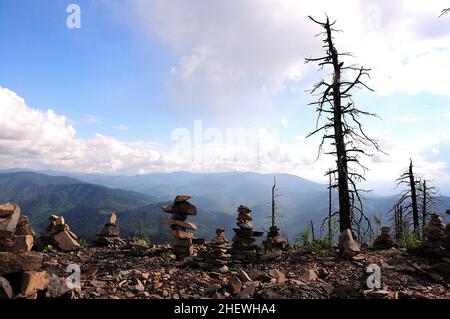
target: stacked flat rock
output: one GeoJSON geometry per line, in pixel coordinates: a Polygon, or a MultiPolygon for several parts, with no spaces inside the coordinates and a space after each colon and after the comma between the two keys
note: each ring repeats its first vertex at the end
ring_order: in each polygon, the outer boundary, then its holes
{"type": "Polygon", "coordinates": [[[423,231],[425,239],[422,242],[422,247],[430,253],[440,254],[442,249],[441,245],[443,244],[444,238],[446,235],[446,226],[443,224],[442,219],[438,214],[432,214],[429,222],[425,226],[423,231]]]}
{"type": "Polygon", "coordinates": [[[34,233],[29,224],[28,217],[20,215],[20,207],[11,203],[7,203],[0,205],[0,251],[9,252],[30,252],[34,243],[34,233]]]}
{"type": "Polygon", "coordinates": [[[391,228],[389,227],[382,227],[381,230],[381,234],[376,237],[373,244],[373,248],[377,250],[386,250],[391,248],[395,246],[394,240],[392,239],[391,234],[391,228]]]}
{"type": "Polygon", "coordinates": [[[255,243],[256,241],[256,237],[262,236],[263,232],[258,231],[254,231],[251,223],[252,219],[250,214],[251,210],[247,207],[242,205],[238,207],[237,213],[238,211],[237,224],[238,228],[233,228],[235,235],[233,239],[232,249],[231,251],[233,262],[238,263],[250,263],[256,261],[259,257],[260,253],[259,248],[255,243]]]}
{"type": "Polygon", "coordinates": [[[60,288],[65,282],[60,280],[57,276],[51,275],[44,271],[39,271],[42,265],[43,257],[42,253],[31,251],[33,244],[33,237],[34,233],[26,216],[21,216],[19,206],[9,203],[0,205],[0,299],[26,298],[31,299],[37,298],[38,291],[42,291],[44,296],[54,295],[54,291],[49,291],[50,284],[60,290],[62,295],[68,291],[60,288]]]}
{"type": "Polygon", "coordinates": [[[119,228],[116,223],[117,223],[117,215],[113,212],[112,212],[107,223],[106,223],[101,232],[97,236],[97,240],[96,238],[95,244],[102,246],[115,245],[121,245],[126,243],[121,239],[120,238],[120,232],[119,228]]]}
{"type": "Polygon", "coordinates": [[[271,226],[267,235],[267,239],[263,242],[263,244],[266,250],[285,250],[287,247],[287,242],[286,238],[285,238],[279,234],[279,228],[276,226],[271,226]]]}
{"type": "Polygon", "coordinates": [[[205,261],[210,265],[211,270],[215,272],[224,273],[228,272],[229,268],[228,267],[231,263],[231,256],[229,253],[231,247],[228,242],[224,235],[225,230],[222,228],[218,228],[216,231],[216,237],[208,244],[209,250],[205,261]]]}
{"type": "Polygon", "coordinates": [[[55,215],[49,216],[50,224],[46,229],[45,234],[39,238],[39,245],[41,249],[47,245],[51,245],[63,251],[71,251],[80,246],[77,236],[71,231],[69,225],[65,223],[64,217],[60,217],[55,215]]]}
{"type": "Polygon", "coordinates": [[[194,254],[193,239],[193,233],[197,228],[195,224],[186,221],[188,216],[197,214],[197,208],[187,201],[192,197],[185,195],[178,195],[174,200],[173,204],[162,206],[164,212],[172,214],[171,219],[161,219],[161,223],[170,225],[170,235],[174,238],[173,249],[174,253],[177,257],[177,259],[182,259],[190,256],[194,254]]]}

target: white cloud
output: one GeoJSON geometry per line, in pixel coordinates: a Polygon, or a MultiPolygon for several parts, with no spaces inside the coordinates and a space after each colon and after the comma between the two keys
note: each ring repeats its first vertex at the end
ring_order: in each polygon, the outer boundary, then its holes
{"type": "Polygon", "coordinates": [[[289,127],[288,126],[288,122],[289,123],[287,119],[283,117],[282,117],[280,121],[281,125],[285,128],[289,127]]]}
{"type": "MultiPolygon", "coordinates": [[[[193,130],[183,129],[179,132],[186,134],[187,139],[174,139],[182,149],[149,141],[122,142],[112,137],[99,134],[87,139],[79,138],[69,119],[50,110],[44,111],[27,106],[24,100],[8,89],[0,88],[0,169],[13,168],[51,169],[82,172],[137,174],[183,170],[190,171],[214,172],[235,170],[240,171],[253,171],[271,173],[291,173],[313,180],[324,181],[324,172],[335,165],[335,158],[323,154],[317,161],[317,150],[319,139],[299,136],[287,141],[280,141],[277,129],[265,128],[234,129],[234,135],[212,128],[203,128],[201,134],[202,143],[197,143],[191,134],[193,130]]],[[[386,136],[377,137],[381,142],[382,147],[389,155],[377,154],[373,158],[364,159],[364,163],[372,170],[366,174],[370,182],[382,181],[392,183],[409,162],[409,157],[413,158],[418,172],[442,183],[450,183],[450,173],[446,164],[450,148],[450,133],[446,132],[437,138],[422,145],[414,141],[414,146],[394,143],[386,136]]]]}
{"type": "Polygon", "coordinates": [[[420,0],[378,1],[364,1],[350,0],[338,1],[326,0],[306,1],[288,0],[204,1],[200,0],[184,1],[133,0],[127,2],[128,9],[123,12],[132,13],[132,23],[138,26],[141,32],[157,36],[172,48],[179,61],[171,70],[171,92],[183,101],[189,100],[194,104],[219,105],[252,103],[257,104],[292,87],[309,84],[320,76],[311,72],[315,67],[304,65],[304,58],[320,54],[321,46],[320,39],[313,37],[320,29],[306,18],[310,14],[322,20],[324,12],[338,20],[337,27],[345,32],[336,35],[336,45],[342,51],[353,51],[357,57],[353,60],[373,69],[371,85],[376,89],[377,94],[388,95],[397,92],[417,93],[424,92],[449,95],[450,75],[450,17],[437,18],[441,10],[449,2],[444,0],[425,2],[420,0]],[[307,83],[298,83],[303,79],[307,79],[307,83]]]}
{"type": "Polygon", "coordinates": [[[159,146],[155,144],[138,142],[132,143],[123,143],[113,138],[97,134],[92,139],[83,139],[77,138],[75,129],[67,118],[56,114],[51,110],[43,111],[28,107],[24,100],[11,91],[0,87],[0,156],[2,168],[16,167],[21,168],[48,168],[77,171],[92,172],[134,172],[137,167],[145,169],[164,168],[161,164],[165,159],[164,154],[157,150],[159,146]]]}
{"type": "Polygon", "coordinates": [[[446,113],[444,113],[443,116],[449,118],[450,118],[450,112],[446,113]]]}

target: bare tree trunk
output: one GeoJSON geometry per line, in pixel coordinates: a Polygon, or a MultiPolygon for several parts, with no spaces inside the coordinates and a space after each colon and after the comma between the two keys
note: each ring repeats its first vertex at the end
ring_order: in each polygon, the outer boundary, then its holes
{"type": "Polygon", "coordinates": [[[315,241],[315,235],[313,221],[310,221],[311,229],[312,237],[312,241],[315,241]]]}
{"type": "Polygon", "coordinates": [[[276,226],[275,225],[275,198],[276,184],[276,180],[274,176],[274,183],[272,189],[272,227],[276,226]]]}
{"type": "Polygon", "coordinates": [[[423,190],[422,215],[422,238],[424,235],[424,229],[426,224],[427,208],[427,189],[426,180],[424,180],[423,183],[423,190]]]}
{"type": "MultiPolygon", "coordinates": [[[[352,230],[352,211],[353,205],[350,201],[351,193],[360,205],[354,209],[361,215],[361,219],[353,222],[360,223],[363,218],[367,223],[367,232],[373,233],[369,219],[364,213],[363,201],[356,184],[365,180],[364,173],[367,169],[360,161],[360,155],[371,156],[364,151],[364,146],[372,145],[379,151],[379,144],[367,136],[359,119],[359,115],[376,116],[375,114],[361,110],[355,107],[351,91],[355,88],[363,87],[372,90],[361,80],[365,76],[369,77],[369,69],[353,65],[344,67],[344,62],[339,61],[340,56],[351,55],[347,53],[339,53],[335,47],[332,32],[337,30],[332,27],[336,21],[330,23],[328,16],[325,22],[320,22],[309,16],[310,19],[326,30],[319,35],[324,35],[323,46],[326,52],[324,56],[317,58],[307,58],[305,62],[317,62],[321,68],[326,65],[333,67],[333,74],[330,83],[322,80],[314,86],[310,93],[323,89],[317,102],[310,103],[316,106],[317,115],[316,130],[308,134],[308,137],[320,132],[324,132],[319,149],[319,157],[325,141],[329,139],[334,150],[326,153],[336,156],[337,168],[331,172],[337,173],[336,178],[339,198],[339,215],[340,233],[348,229],[352,230]],[[356,77],[351,81],[344,79],[346,71],[357,72],[356,77]],[[356,165],[363,172],[353,169],[349,172],[349,163],[356,165]],[[326,114],[327,123],[319,127],[319,121],[326,114]]],[[[358,236],[361,237],[360,230],[358,236]]]]}
{"type": "Polygon", "coordinates": [[[400,235],[403,234],[404,230],[403,225],[404,227],[403,212],[403,207],[404,206],[400,205],[399,210],[399,217],[400,225],[399,223],[400,227],[400,235]]]}
{"type": "Polygon", "coordinates": [[[411,191],[411,197],[413,213],[413,222],[414,232],[419,232],[419,227],[420,229],[419,222],[419,216],[417,203],[417,199],[416,186],[413,171],[413,167],[412,160],[410,161],[409,172],[409,179],[411,191]]]}
{"type": "Polygon", "coordinates": [[[394,208],[394,219],[395,233],[396,239],[399,239],[399,217],[398,206],[397,204],[394,208]]]}
{"type": "Polygon", "coordinates": [[[341,65],[339,62],[339,58],[338,53],[333,43],[330,24],[328,22],[326,28],[328,49],[330,53],[334,70],[332,89],[333,88],[333,111],[334,138],[336,147],[338,179],[339,201],[340,232],[342,232],[347,229],[351,229],[351,217],[349,191],[348,178],[348,171],[346,145],[345,144],[342,120],[341,89],[341,65]]]}
{"type": "Polygon", "coordinates": [[[332,235],[332,220],[331,222],[332,216],[332,183],[331,172],[329,175],[329,196],[328,201],[329,199],[328,216],[328,237],[331,242],[333,240],[332,235]]]}

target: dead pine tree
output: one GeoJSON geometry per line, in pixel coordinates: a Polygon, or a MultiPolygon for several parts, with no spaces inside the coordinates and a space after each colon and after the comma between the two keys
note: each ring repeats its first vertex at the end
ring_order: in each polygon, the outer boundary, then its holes
{"type": "Polygon", "coordinates": [[[312,241],[315,242],[316,238],[315,240],[315,234],[313,221],[311,219],[310,224],[312,237],[312,241]]]}
{"type": "Polygon", "coordinates": [[[273,248],[278,249],[285,249],[288,244],[287,239],[280,235],[280,230],[277,226],[277,217],[279,216],[277,208],[276,199],[281,196],[278,193],[279,189],[277,186],[276,179],[274,176],[272,189],[271,194],[271,226],[267,234],[267,239],[262,243],[268,251],[273,248]]]}
{"type": "Polygon", "coordinates": [[[426,179],[422,179],[424,180],[418,182],[420,186],[418,192],[419,203],[418,205],[421,213],[422,231],[422,237],[423,235],[424,228],[427,222],[427,216],[429,216],[433,208],[437,205],[438,199],[438,192],[436,187],[430,185],[430,183],[426,179]]]}
{"type": "Polygon", "coordinates": [[[274,177],[272,189],[271,200],[271,213],[272,211],[271,218],[271,226],[274,227],[276,226],[277,206],[276,208],[276,198],[280,196],[278,194],[277,196],[277,191],[279,191],[278,187],[277,189],[276,178],[274,177]]]}
{"type": "Polygon", "coordinates": [[[329,175],[328,196],[328,237],[331,242],[332,240],[333,235],[332,232],[332,176],[330,173],[329,175]]]}
{"type": "Polygon", "coordinates": [[[445,8],[447,9],[443,9],[441,12],[440,16],[438,17],[442,17],[442,16],[447,14],[450,13],[450,8],[445,8]]]}
{"type": "Polygon", "coordinates": [[[339,200],[339,218],[340,232],[350,229],[358,233],[355,224],[360,221],[352,219],[352,210],[360,215],[365,222],[366,230],[364,234],[373,233],[370,223],[370,219],[365,216],[361,194],[361,190],[357,188],[357,183],[364,180],[364,174],[367,169],[360,161],[362,156],[372,156],[364,150],[372,145],[378,152],[380,150],[377,142],[367,136],[360,119],[362,115],[372,116],[376,115],[357,108],[352,98],[352,93],[355,88],[365,88],[372,91],[363,81],[364,77],[369,77],[369,69],[352,65],[346,67],[340,58],[344,56],[352,56],[348,53],[339,53],[335,46],[333,33],[339,31],[334,29],[336,21],[332,22],[327,17],[325,22],[321,22],[309,16],[309,18],[325,30],[317,35],[324,37],[323,44],[326,54],[317,58],[307,58],[306,63],[317,62],[321,70],[325,67],[332,67],[333,74],[329,82],[322,80],[316,84],[310,92],[319,96],[317,101],[309,104],[316,107],[318,115],[315,129],[307,137],[323,132],[322,140],[319,147],[318,157],[320,156],[324,145],[327,140],[331,140],[332,150],[325,153],[336,157],[337,168],[326,174],[337,174],[337,184],[332,186],[338,188],[339,200]],[[351,205],[351,193],[354,197],[357,205],[351,205]],[[353,78],[349,80],[343,78],[352,72],[353,78]],[[325,123],[319,123],[325,118],[325,123]]]}
{"type": "Polygon", "coordinates": [[[322,226],[321,224],[320,231],[322,232],[326,223],[327,223],[328,229],[328,238],[331,242],[333,239],[333,227],[332,223],[333,221],[333,217],[337,215],[340,212],[332,212],[333,208],[332,199],[332,191],[335,186],[335,182],[334,184],[333,179],[334,174],[331,173],[333,169],[329,169],[325,175],[326,177],[328,174],[329,181],[327,189],[328,189],[328,212],[327,217],[323,219],[322,226]]]}
{"type": "Polygon", "coordinates": [[[394,206],[401,205],[406,213],[404,217],[408,217],[412,213],[413,227],[414,233],[419,234],[420,230],[420,220],[418,206],[417,188],[420,186],[420,181],[415,179],[413,168],[413,163],[410,158],[410,164],[408,168],[404,171],[396,181],[396,188],[402,185],[405,185],[405,189],[400,193],[399,198],[394,206]]]}
{"type": "Polygon", "coordinates": [[[402,205],[395,205],[394,208],[394,220],[395,236],[397,240],[401,238],[400,237],[403,231],[403,223],[404,225],[403,216],[403,209],[402,205]]]}

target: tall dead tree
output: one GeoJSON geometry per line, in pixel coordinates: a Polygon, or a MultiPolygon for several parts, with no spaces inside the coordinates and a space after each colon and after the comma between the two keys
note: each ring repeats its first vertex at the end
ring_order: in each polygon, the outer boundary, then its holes
{"type": "Polygon", "coordinates": [[[332,177],[330,173],[329,175],[328,196],[328,219],[328,237],[331,242],[333,236],[332,231],[332,177]]]}
{"type": "Polygon", "coordinates": [[[367,225],[366,233],[372,233],[370,221],[363,212],[363,205],[359,190],[356,186],[358,182],[365,180],[364,175],[367,168],[360,163],[361,156],[372,156],[363,149],[368,146],[372,146],[379,150],[377,142],[367,136],[360,121],[360,115],[376,116],[375,114],[364,111],[356,107],[352,98],[352,91],[356,88],[365,88],[372,91],[363,81],[363,77],[369,77],[369,69],[352,65],[346,66],[339,59],[343,56],[352,56],[348,53],[339,53],[335,47],[333,33],[337,31],[333,27],[336,21],[330,23],[328,16],[325,22],[320,22],[309,16],[312,21],[322,27],[325,30],[317,35],[324,36],[324,46],[325,52],[324,56],[316,58],[307,58],[306,62],[317,62],[321,70],[325,65],[333,68],[333,74],[330,82],[323,80],[314,85],[311,94],[318,94],[318,101],[311,103],[315,107],[318,114],[316,129],[306,137],[309,137],[318,133],[323,133],[318,156],[321,155],[323,146],[326,140],[331,139],[332,150],[326,153],[336,157],[337,168],[326,174],[337,174],[337,184],[332,186],[338,188],[339,198],[339,223],[341,232],[347,229],[357,230],[353,227],[358,221],[352,220],[352,210],[358,212],[367,225]],[[347,80],[343,78],[348,73],[355,73],[353,80],[347,80]],[[357,202],[358,206],[351,204],[351,193],[357,202]],[[324,116],[326,120],[324,124],[318,124],[324,116]],[[352,168],[348,164],[354,164],[357,166],[352,168]]]}
{"type": "Polygon", "coordinates": [[[328,188],[327,186],[328,192],[328,212],[327,216],[323,219],[322,224],[320,228],[321,234],[324,228],[326,222],[327,223],[328,231],[328,238],[331,242],[333,239],[333,217],[340,213],[338,212],[332,212],[333,208],[332,197],[332,191],[335,186],[335,181],[334,183],[332,176],[333,178],[332,170],[333,169],[329,169],[325,175],[326,177],[327,175],[329,179],[328,188]]]}
{"type": "Polygon", "coordinates": [[[403,217],[403,209],[402,205],[395,205],[394,208],[394,217],[395,235],[396,239],[400,239],[400,237],[403,232],[403,226],[404,222],[403,217]]]}
{"type": "Polygon", "coordinates": [[[281,196],[276,193],[280,190],[279,189],[277,186],[276,179],[274,176],[273,181],[273,183],[271,193],[271,227],[275,227],[276,225],[276,220],[279,215],[278,213],[276,201],[278,197],[280,197],[281,196]]]}
{"type": "Polygon", "coordinates": [[[449,13],[450,12],[450,8],[445,8],[447,9],[443,9],[441,12],[441,13],[439,17],[443,17],[442,16],[449,13]]]}
{"type": "Polygon", "coordinates": [[[402,205],[406,214],[403,216],[408,217],[412,214],[413,225],[413,229],[415,233],[419,233],[420,229],[418,203],[417,193],[417,189],[420,185],[420,180],[416,180],[414,176],[413,165],[412,159],[408,168],[404,171],[396,181],[396,188],[402,185],[405,185],[405,189],[400,193],[399,198],[395,205],[402,205]]]}
{"type": "Polygon", "coordinates": [[[438,201],[438,196],[437,198],[438,192],[436,187],[431,186],[427,180],[423,179],[423,180],[419,182],[420,188],[419,186],[418,194],[419,202],[418,207],[421,213],[422,230],[422,234],[427,221],[427,217],[431,214],[432,209],[436,206],[438,201]]]}

